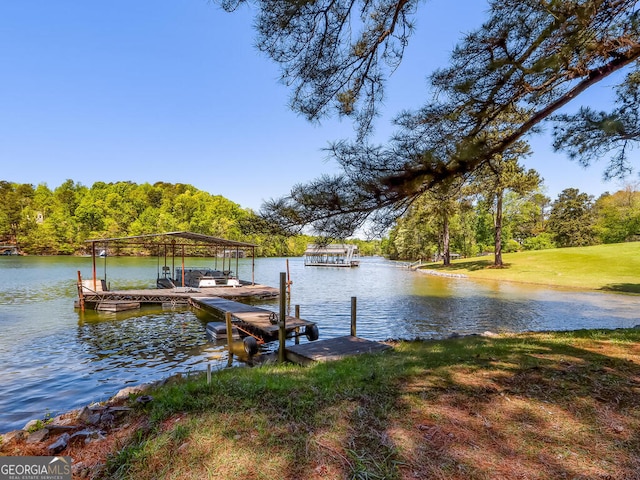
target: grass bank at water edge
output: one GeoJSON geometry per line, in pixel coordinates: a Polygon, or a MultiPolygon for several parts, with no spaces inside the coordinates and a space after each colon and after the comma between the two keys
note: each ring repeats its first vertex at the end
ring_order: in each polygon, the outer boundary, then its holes
{"type": "Polygon", "coordinates": [[[513,281],[574,288],[633,293],[640,293],[640,242],[627,243],[521,252],[503,254],[504,268],[493,268],[493,256],[488,256],[455,260],[450,267],[445,267],[440,264],[429,264],[423,268],[466,275],[471,278],[506,281],[513,281]]]}
{"type": "Polygon", "coordinates": [[[113,453],[103,478],[160,479],[419,479],[635,479],[640,477],[640,330],[628,330],[517,334],[486,337],[471,337],[425,342],[400,342],[390,351],[305,368],[291,365],[228,369],[214,374],[209,385],[205,376],[193,376],[149,393],[154,399],[138,412],[148,418],[147,426],[132,442],[113,453]]]}

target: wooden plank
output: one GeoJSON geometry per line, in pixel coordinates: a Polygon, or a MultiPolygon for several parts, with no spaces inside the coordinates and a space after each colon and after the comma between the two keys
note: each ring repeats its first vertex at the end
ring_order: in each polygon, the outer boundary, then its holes
{"type": "MultiPolygon", "coordinates": [[[[224,314],[228,312],[232,314],[233,322],[242,327],[253,329],[260,334],[269,337],[275,337],[278,333],[278,325],[271,323],[270,317],[273,312],[265,309],[222,298],[208,297],[197,297],[193,296],[192,301],[199,306],[210,313],[215,317],[220,319],[224,318],[224,314]]],[[[286,320],[286,329],[288,332],[301,327],[311,326],[316,323],[287,315],[286,320]]]]}
{"type": "Polygon", "coordinates": [[[339,360],[347,357],[365,353],[376,353],[391,348],[389,345],[353,336],[340,337],[286,347],[287,360],[304,365],[308,365],[316,361],[326,361],[339,360]]]}
{"type": "Polygon", "coordinates": [[[96,309],[99,311],[118,312],[132,310],[140,308],[140,302],[133,302],[111,301],[106,301],[98,304],[96,309]]]}
{"type": "Polygon", "coordinates": [[[272,287],[257,284],[238,287],[214,287],[203,289],[190,289],[193,291],[175,291],[171,289],[120,290],[93,292],[87,292],[83,295],[86,303],[96,303],[104,301],[124,301],[161,304],[165,303],[188,304],[191,297],[218,297],[231,299],[234,298],[275,298],[278,294],[278,290],[272,287]]]}

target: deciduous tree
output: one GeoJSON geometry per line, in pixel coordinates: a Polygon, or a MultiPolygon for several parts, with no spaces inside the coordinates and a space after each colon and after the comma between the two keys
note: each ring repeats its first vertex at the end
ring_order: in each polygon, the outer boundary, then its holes
{"type": "Polygon", "coordinates": [[[632,185],[627,185],[624,189],[612,194],[606,193],[596,200],[594,207],[596,211],[596,220],[595,225],[600,239],[605,243],[616,243],[629,241],[640,239],[640,192],[632,185]]]}

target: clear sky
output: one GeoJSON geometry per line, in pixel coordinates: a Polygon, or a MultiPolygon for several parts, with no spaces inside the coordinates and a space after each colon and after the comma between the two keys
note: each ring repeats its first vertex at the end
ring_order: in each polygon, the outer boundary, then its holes
{"type": "MultiPolygon", "coordinates": [[[[351,122],[331,119],[313,125],[288,109],[289,91],[278,80],[278,67],[255,49],[250,9],[228,15],[208,0],[111,0],[102,2],[62,0],[0,1],[0,179],[19,183],[46,184],[53,189],[69,178],[90,187],[96,181],[114,181],[189,183],[212,194],[220,194],[246,208],[258,210],[264,200],[286,195],[294,184],[307,181],[337,168],[323,150],[331,141],[354,137],[351,122]]],[[[422,5],[416,35],[407,49],[405,60],[389,82],[383,113],[376,127],[376,142],[384,142],[392,131],[389,121],[401,110],[419,107],[426,99],[426,76],[434,67],[443,66],[460,34],[480,25],[486,4],[478,0],[457,0],[455,10],[447,0],[433,0],[422,5]]],[[[553,198],[567,186],[595,195],[620,188],[620,183],[602,183],[602,165],[586,170],[550,150],[548,137],[532,141],[535,152],[524,164],[541,172],[549,195],[553,198]]],[[[606,81],[588,94],[594,103],[602,102],[613,81],[606,81]]]]}

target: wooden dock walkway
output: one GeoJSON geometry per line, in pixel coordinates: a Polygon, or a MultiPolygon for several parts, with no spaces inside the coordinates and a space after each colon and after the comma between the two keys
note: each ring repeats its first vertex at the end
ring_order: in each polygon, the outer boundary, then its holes
{"type": "Polygon", "coordinates": [[[323,362],[343,359],[347,357],[367,353],[377,353],[391,348],[390,345],[353,336],[346,336],[329,339],[286,347],[286,357],[289,361],[303,365],[308,365],[317,361],[323,362]]]}
{"type": "MultiPolygon", "coordinates": [[[[241,329],[264,341],[271,341],[278,338],[279,327],[276,320],[273,324],[274,312],[261,308],[222,298],[192,296],[191,300],[195,307],[200,308],[209,313],[220,322],[225,322],[225,313],[229,312],[232,316],[232,323],[241,329]]],[[[289,333],[303,328],[305,329],[314,327],[316,323],[290,316],[287,316],[285,320],[286,330],[289,333]]]]}
{"type": "MultiPolygon", "coordinates": [[[[220,322],[224,322],[227,313],[231,314],[232,324],[244,333],[262,342],[270,342],[278,339],[279,329],[277,318],[272,311],[236,301],[233,299],[262,298],[275,298],[280,294],[278,289],[262,285],[243,285],[239,287],[209,287],[205,289],[188,288],[102,291],[83,290],[85,307],[114,312],[136,308],[141,304],[155,304],[188,305],[207,312],[220,322]]],[[[304,365],[308,365],[317,361],[331,361],[365,353],[377,353],[392,347],[386,344],[357,337],[352,327],[352,335],[322,340],[317,340],[319,333],[316,323],[288,315],[285,320],[285,329],[287,334],[305,335],[311,342],[285,347],[285,360],[304,365]]]]}
{"type": "Polygon", "coordinates": [[[229,299],[239,299],[258,298],[262,299],[275,298],[280,294],[277,288],[256,284],[254,285],[243,285],[236,287],[210,287],[198,289],[187,287],[180,287],[173,289],[152,289],[130,290],[94,291],[85,288],[82,294],[86,308],[95,308],[106,301],[112,304],[117,302],[128,303],[136,302],[142,304],[156,304],[189,305],[192,297],[217,297],[229,299]]]}

